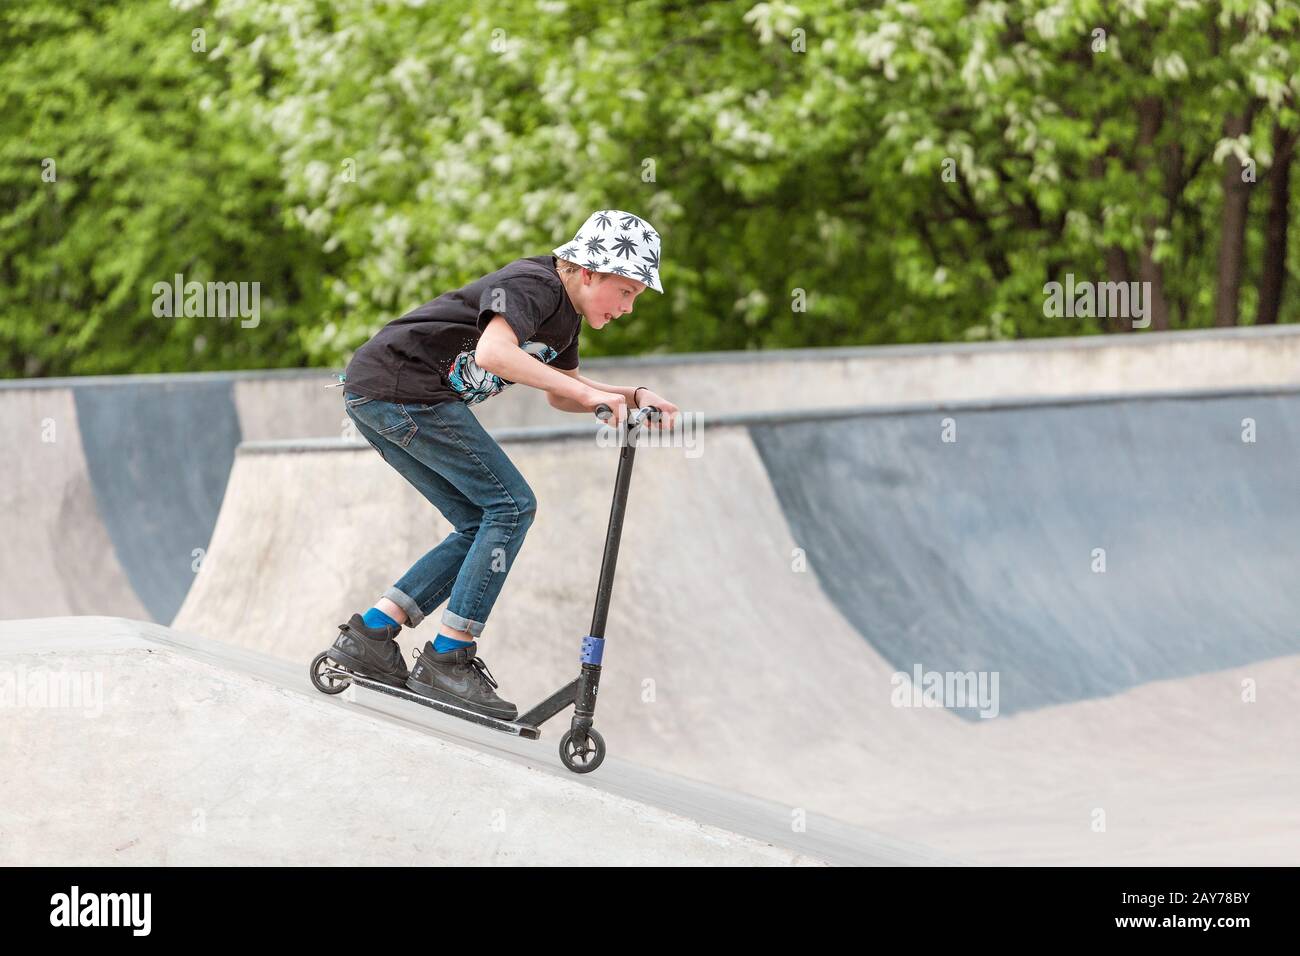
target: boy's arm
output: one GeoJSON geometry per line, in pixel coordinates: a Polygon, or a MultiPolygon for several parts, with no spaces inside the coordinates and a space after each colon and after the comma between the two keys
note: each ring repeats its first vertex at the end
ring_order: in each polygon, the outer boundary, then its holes
{"type": "MultiPolygon", "coordinates": [[[[480,367],[510,382],[521,383],[545,391],[552,406],[568,411],[590,412],[593,388],[576,374],[576,370],[564,371],[547,366],[521,349],[516,335],[502,315],[495,315],[481,334],[476,350],[475,361],[480,367]]],[[[619,390],[613,394],[624,394],[619,390]]]]}
{"type": "MultiPolygon", "coordinates": [[[[632,397],[638,386],[622,386],[600,383],[580,375],[577,369],[558,369],[558,371],[586,385],[599,391],[621,395],[625,398],[629,408],[636,408],[632,397]]],[[[563,411],[586,412],[586,406],[569,407],[569,403],[565,403],[560,397],[553,394],[548,394],[548,399],[551,405],[563,411]]]]}
{"type": "MultiPolygon", "coordinates": [[[[600,391],[623,396],[630,399],[634,393],[639,394],[642,401],[658,407],[661,413],[659,428],[673,429],[679,413],[678,406],[652,391],[648,387],[634,386],[616,386],[597,382],[580,375],[576,369],[570,370],[559,370],[559,372],[600,391]]],[[[584,412],[591,411],[587,406],[570,402],[566,399],[548,392],[548,400],[552,406],[563,411],[584,412]]],[[[629,401],[628,409],[639,407],[629,401]]]]}

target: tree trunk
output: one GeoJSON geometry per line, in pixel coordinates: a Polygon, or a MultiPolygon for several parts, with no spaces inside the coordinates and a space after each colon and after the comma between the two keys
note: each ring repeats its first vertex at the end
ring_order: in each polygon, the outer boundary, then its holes
{"type": "MultiPolygon", "coordinates": [[[[1150,291],[1147,301],[1150,327],[1156,330],[1164,330],[1169,328],[1169,312],[1163,284],[1163,270],[1154,257],[1154,236],[1159,220],[1149,215],[1143,219],[1143,244],[1139,252],[1139,278],[1150,291]]],[[[1163,120],[1163,109],[1160,100],[1154,97],[1143,97],[1137,104],[1139,124],[1138,172],[1141,176],[1151,163],[1155,140],[1163,120]]]]}
{"type": "MultiPolygon", "coordinates": [[[[1108,281],[1127,284],[1131,281],[1131,275],[1127,255],[1121,247],[1113,245],[1107,248],[1104,254],[1108,281]]],[[[1108,333],[1127,332],[1133,332],[1133,326],[1131,318],[1123,316],[1108,316],[1106,320],[1106,328],[1108,333]]]]}
{"type": "MultiPolygon", "coordinates": [[[[1250,191],[1253,184],[1243,181],[1243,166],[1233,152],[1225,158],[1222,178],[1223,206],[1221,221],[1221,237],[1218,256],[1218,275],[1216,292],[1215,325],[1224,327],[1237,325],[1239,321],[1241,279],[1243,274],[1245,237],[1250,191]]],[[[1235,138],[1248,131],[1254,110],[1248,108],[1245,113],[1227,117],[1224,123],[1224,137],[1235,138]]]]}
{"type": "MultiPolygon", "coordinates": [[[[1128,255],[1120,245],[1109,245],[1103,252],[1107,281],[1128,284],[1132,279],[1128,255]]],[[[1132,321],[1129,317],[1108,315],[1105,321],[1105,332],[1110,333],[1133,332],[1132,321]]],[[[1091,179],[1099,181],[1104,177],[1107,156],[1098,155],[1091,160],[1089,170],[1091,179]]],[[[1114,155],[1116,150],[1113,145],[1107,154],[1114,155]]]]}
{"type": "Polygon", "coordinates": [[[1295,153],[1297,134],[1289,133],[1275,121],[1272,136],[1274,160],[1269,176],[1269,205],[1264,233],[1264,247],[1257,314],[1255,321],[1257,325],[1277,323],[1286,275],[1291,167],[1295,153]]]}

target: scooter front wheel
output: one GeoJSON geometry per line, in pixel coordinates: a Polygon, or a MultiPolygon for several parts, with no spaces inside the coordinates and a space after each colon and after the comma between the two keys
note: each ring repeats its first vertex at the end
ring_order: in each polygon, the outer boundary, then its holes
{"type": "Polygon", "coordinates": [[[586,734],[587,740],[583,746],[577,746],[572,729],[567,731],[560,740],[559,749],[561,760],[570,771],[577,773],[588,773],[595,770],[602,763],[606,753],[606,744],[601,734],[593,729],[587,729],[586,734]]]}
{"type": "Polygon", "coordinates": [[[328,656],[328,651],[319,654],[313,659],[310,669],[311,680],[316,689],[323,693],[331,695],[341,693],[351,685],[351,679],[343,678],[332,675],[325,675],[321,673],[322,667],[328,656]]]}

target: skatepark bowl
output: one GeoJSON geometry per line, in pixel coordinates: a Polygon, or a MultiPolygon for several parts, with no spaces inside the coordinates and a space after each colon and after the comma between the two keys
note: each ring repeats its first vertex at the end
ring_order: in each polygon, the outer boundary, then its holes
{"type": "MultiPolygon", "coordinates": [[[[705,399],[702,428],[638,450],[610,612],[596,726],[611,746],[605,765],[580,779],[563,771],[554,748],[568,715],[545,724],[541,741],[523,741],[359,689],[328,698],[310,689],[306,663],[451,526],[362,441],[341,433],[338,390],[321,390],[322,374],[0,389],[0,423],[20,452],[4,506],[25,555],[7,555],[0,660],[5,785],[0,863],[356,863],[1027,864],[1294,864],[1300,856],[1299,591],[1293,586],[1300,529],[1300,386],[1294,336],[1163,338],[1099,360],[1098,346],[1063,346],[1093,378],[1048,349],[829,355],[853,370],[794,409],[705,399]],[[1253,349],[1225,381],[1184,361],[1178,379],[1132,381],[1177,348],[1253,349]],[[1004,386],[1012,362],[1052,363],[1061,391],[1044,395],[1004,386]],[[856,380],[868,361],[895,384],[888,404],[856,380]],[[185,439],[186,415],[207,423],[216,408],[223,423],[185,439]],[[398,811],[380,825],[354,809],[380,804],[398,811]],[[937,363],[957,364],[945,395],[937,363]],[[312,838],[329,821],[330,844],[312,838]]],[[[528,413],[488,424],[537,494],[540,509],[481,643],[505,695],[525,709],[577,675],[578,646],[590,619],[617,457],[592,422],[528,413]]],[[[747,380],[755,397],[804,376],[792,358],[662,364],[663,377],[747,380]]],[[[398,637],[406,654],[434,635],[436,616],[398,637]]]]}

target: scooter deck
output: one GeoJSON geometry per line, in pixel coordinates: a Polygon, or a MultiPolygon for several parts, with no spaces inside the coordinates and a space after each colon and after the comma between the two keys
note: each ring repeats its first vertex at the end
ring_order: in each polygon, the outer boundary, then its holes
{"type": "Polygon", "coordinates": [[[450,703],[425,697],[404,688],[400,688],[358,675],[327,661],[322,664],[320,669],[322,676],[336,676],[341,679],[345,678],[354,684],[393,697],[413,702],[467,721],[527,739],[535,740],[540,738],[540,729],[536,726],[516,721],[508,721],[490,717],[450,703]]]}

